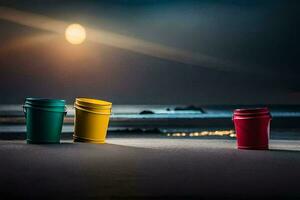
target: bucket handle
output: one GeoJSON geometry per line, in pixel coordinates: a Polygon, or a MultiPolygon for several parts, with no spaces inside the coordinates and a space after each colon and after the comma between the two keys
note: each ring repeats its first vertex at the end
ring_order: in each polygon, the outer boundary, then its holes
{"type": "MultiPolygon", "coordinates": [[[[273,118],[270,112],[269,114],[270,120],[274,119],[273,118]]],[[[232,117],[232,121],[234,121],[234,114],[232,117]]]]}
{"type": "MultiPolygon", "coordinates": [[[[23,111],[25,115],[25,118],[27,118],[27,113],[26,106],[25,105],[21,106],[23,107],[23,111]]],[[[64,114],[65,117],[67,114],[67,106],[63,106],[65,107],[64,114]]]]}
{"type": "Polygon", "coordinates": [[[64,115],[65,117],[67,114],[67,106],[65,104],[64,108],[65,106],[64,115]]]}
{"type": "Polygon", "coordinates": [[[110,114],[103,113],[94,111],[91,111],[83,108],[76,105],[74,105],[74,107],[80,110],[91,113],[103,115],[110,115],[112,110],[112,108],[108,109],[110,110],[110,114]]]}
{"type": "Polygon", "coordinates": [[[23,107],[23,113],[25,114],[25,118],[27,118],[27,111],[25,105],[21,106],[23,107]]]}

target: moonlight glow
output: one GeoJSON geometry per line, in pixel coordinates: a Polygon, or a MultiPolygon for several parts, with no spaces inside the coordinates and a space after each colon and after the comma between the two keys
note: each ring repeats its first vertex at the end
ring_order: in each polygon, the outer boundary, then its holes
{"type": "Polygon", "coordinates": [[[84,28],[84,27],[79,24],[70,24],[66,29],[65,34],[66,40],[72,44],[80,44],[85,41],[86,37],[86,32],[84,28]]]}

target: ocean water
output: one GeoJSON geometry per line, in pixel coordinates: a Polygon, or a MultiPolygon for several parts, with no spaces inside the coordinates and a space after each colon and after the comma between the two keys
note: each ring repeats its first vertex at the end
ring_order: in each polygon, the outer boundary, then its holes
{"type": "MultiPolygon", "coordinates": [[[[234,109],[240,108],[259,107],[263,107],[260,105],[240,105],[230,106],[226,105],[206,106],[193,106],[197,109],[193,110],[185,105],[113,105],[111,118],[187,118],[231,118],[233,113],[234,109]],[[153,114],[142,114],[143,111],[147,111],[153,114]]],[[[273,117],[300,117],[300,105],[270,105],[269,108],[273,117]]],[[[0,116],[20,116],[24,115],[22,105],[0,105],[0,116]]],[[[75,111],[72,105],[67,105],[67,116],[74,116],[75,111]]]]}

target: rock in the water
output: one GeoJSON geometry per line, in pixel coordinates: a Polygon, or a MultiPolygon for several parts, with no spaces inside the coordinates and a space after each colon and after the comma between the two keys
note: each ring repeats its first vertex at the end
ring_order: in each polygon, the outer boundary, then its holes
{"type": "Polygon", "coordinates": [[[138,114],[155,114],[153,111],[149,110],[145,110],[143,111],[142,111],[138,114]]]}
{"type": "Polygon", "coordinates": [[[205,113],[205,111],[200,107],[199,107],[192,105],[188,105],[190,106],[182,107],[177,107],[173,110],[178,111],[199,111],[203,113],[205,113]]]}

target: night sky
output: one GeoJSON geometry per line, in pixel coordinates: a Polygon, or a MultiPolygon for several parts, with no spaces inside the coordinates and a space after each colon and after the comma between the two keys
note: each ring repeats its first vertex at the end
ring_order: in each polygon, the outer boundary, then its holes
{"type": "Polygon", "coordinates": [[[92,97],[111,101],[115,104],[272,104],[296,104],[300,102],[300,69],[299,49],[300,1],[278,0],[220,0],[200,1],[134,0],[87,1],[55,0],[30,0],[24,1],[8,0],[0,1],[2,6],[41,15],[71,23],[79,23],[86,27],[107,31],[215,58],[217,60],[224,60],[237,64],[238,68],[220,64],[217,68],[183,63],[155,57],[103,44],[87,41],[80,45],[72,45],[65,40],[64,35],[22,25],[6,20],[0,19],[0,103],[23,103],[25,97],[45,97],[66,99],[68,103],[73,103],[74,98],[80,96],[92,97]]]}

